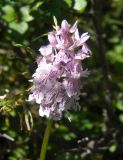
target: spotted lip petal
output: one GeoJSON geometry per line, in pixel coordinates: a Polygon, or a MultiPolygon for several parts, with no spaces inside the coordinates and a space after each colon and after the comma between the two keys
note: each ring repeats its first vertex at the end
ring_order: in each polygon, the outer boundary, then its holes
{"type": "Polygon", "coordinates": [[[49,32],[48,36],[49,44],[45,46],[41,46],[39,50],[41,54],[41,55],[37,60],[38,67],[37,68],[35,72],[32,76],[33,77],[32,81],[34,85],[29,96],[29,101],[34,101],[38,104],[40,105],[39,112],[39,116],[49,118],[55,120],[61,120],[63,111],[68,111],[66,110],[72,109],[77,110],[78,108],[77,101],[79,98],[81,86],[80,82],[80,78],[89,76],[88,75],[88,71],[87,70],[83,70],[81,64],[81,60],[82,60],[89,57],[90,55],[90,51],[87,45],[86,46],[86,42],[89,38],[89,37],[88,33],[85,33],[80,36],[79,33],[77,26],[77,21],[74,23],[72,27],[69,24],[66,20],[62,20],[61,27],[58,26],[54,27],[57,31],[49,32]]]}

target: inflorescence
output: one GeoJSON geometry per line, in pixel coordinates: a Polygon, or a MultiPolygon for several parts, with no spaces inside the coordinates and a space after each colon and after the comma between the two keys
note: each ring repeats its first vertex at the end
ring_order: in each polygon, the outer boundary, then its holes
{"type": "Polygon", "coordinates": [[[80,95],[81,83],[80,84],[82,76],[83,77],[87,77],[88,76],[88,72],[87,70],[83,70],[81,62],[83,60],[86,58],[90,57],[90,53],[91,53],[86,43],[86,42],[89,38],[89,37],[88,33],[83,33],[80,37],[79,32],[77,27],[77,23],[76,21],[72,27],[71,27],[66,20],[62,20],[61,27],[57,26],[55,26],[53,31],[49,32],[48,36],[49,44],[45,46],[41,46],[39,50],[41,54],[41,55],[37,60],[37,64],[38,66],[35,72],[32,77],[33,77],[33,86],[31,92],[29,96],[29,101],[36,101],[36,103],[40,105],[39,114],[41,117],[45,116],[48,118],[56,120],[60,120],[62,116],[62,112],[65,111],[72,109],[77,109],[78,107],[77,102],[80,95]]]}

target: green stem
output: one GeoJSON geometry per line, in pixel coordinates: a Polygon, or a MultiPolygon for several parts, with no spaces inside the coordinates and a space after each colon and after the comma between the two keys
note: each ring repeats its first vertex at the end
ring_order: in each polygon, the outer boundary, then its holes
{"type": "Polygon", "coordinates": [[[47,126],[44,134],[43,141],[40,154],[40,160],[45,160],[46,152],[49,138],[51,131],[52,123],[53,121],[52,120],[48,120],[47,122],[47,126]]]}

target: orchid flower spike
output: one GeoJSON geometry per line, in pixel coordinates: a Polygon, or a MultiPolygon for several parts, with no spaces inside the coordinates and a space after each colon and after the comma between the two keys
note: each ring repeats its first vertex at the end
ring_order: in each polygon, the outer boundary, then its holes
{"type": "Polygon", "coordinates": [[[81,78],[86,77],[88,76],[88,72],[87,70],[83,70],[81,63],[82,60],[89,57],[91,52],[86,43],[86,42],[89,38],[89,37],[88,33],[83,33],[80,37],[79,32],[77,26],[77,21],[75,22],[73,26],[71,26],[66,20],[62,20],[61,26],[54,27],[57,29],[50,32],[49,31],[48,37],[49,43],[45,46],[41,46],[39,50],[39,51],[41,55],[37,60],[37,68],[35,72],[32,77],[33,77],[33,87],[29,96],[29,101],[34,101],[38,104],[40,105],[39,110],[39,114],[40,116],[55,120],[61,120],[63,111],[80,108],[79,107],[77,101],[80,95],[81,83],[81,78]]]}

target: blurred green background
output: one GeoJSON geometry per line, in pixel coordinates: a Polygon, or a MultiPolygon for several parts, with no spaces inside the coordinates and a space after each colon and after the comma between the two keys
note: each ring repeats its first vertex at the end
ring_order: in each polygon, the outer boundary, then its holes
{"type": "Polygon", "coordinates": [[[46,119],[38,116],[38,105],[27,102],[29,91],[28,91],[32,84],[28,82],[36,68],[36,64],[35,60],[40,54],[38,51],[41,45],[47,44],[47,38],[44,34],[52,30],[53,20],[53,15],[57,18],[59,25],[63,19],[67,20],[72,25],[77,19],[80,33],[89,32],[91,38],[88,43],[93,53],[91,57],[83,62],[83,67],[89,69],[90,73],[89,77],[82,81],[83,86],[82,95],[80,99],[81,111],[70,111],[71,122],[67,121],[68,113],[65,113],[61,121],[54,123],[49,143],[47,154],[47,160],[123,160],[123,0],[47,0],[0,0],[0,83],[0,160],[38,160],[39,158],[41,144],[46,124],[46,119]]]}

